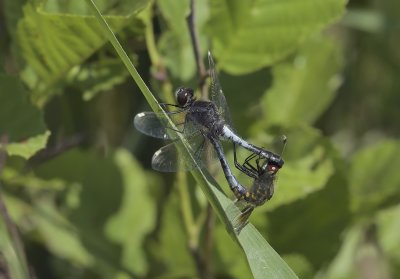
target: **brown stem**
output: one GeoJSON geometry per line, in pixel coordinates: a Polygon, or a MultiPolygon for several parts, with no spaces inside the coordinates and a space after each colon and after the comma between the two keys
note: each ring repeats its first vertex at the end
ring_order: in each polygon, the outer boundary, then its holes
{"type": "Polygon", "coordinates": [[[195,9],[195,0],[190,0],[190,12],[187,18],[187,22],[189,30],[192,43],[193,50],[196,63],[198,76],[199,80],[199,86],[201,90],[203,99],[208,99],[208,92],[207,87],[205,81],[208,75],[204,64],[201,55],[200,47],[199,42],[196,26],[195,9]]]}
{"type": "Polygon", "coordinates": [[[65,152],[70,149],[75,147],[83,143],[85,139],[85,135],[81,134],[77,134],[70,137],[63,139],[58,143],[54,146],[45,148],[37,153],[32,157],[30,158],[28,162],[28,166],[31,166],[39,164],[51,159],[65,152]]]}
{"type": "MultiPolygon", "coordinates": [[[[213,278],[212,267],[213,236],[214,228],[214,221],[215,217],[211,207],[208,203],[207,212],[205,224],[206,224],[205,238],[206,246],[203,255],[199,255],[199,248],[195,247],[191,251],[196,263],[199,273],[198,273],[201,278],[213,278]]],[[[200,46],[196,26],[196,17],[195,0],[190,0],[190,12],[187,18],[187,22],[192,44],[194,55],[196,63],[199,82],[199,86],[201,90],[203,99],[208,99],[208,90],[207,85],[205,81],[208,76],[203,60],[201,56],[200,46]]]]}

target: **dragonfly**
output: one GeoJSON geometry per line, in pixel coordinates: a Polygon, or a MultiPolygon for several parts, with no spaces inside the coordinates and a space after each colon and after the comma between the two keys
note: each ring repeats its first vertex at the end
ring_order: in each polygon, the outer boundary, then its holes
{"type": "MultiPolygon", "coordinates": [[[[233,221],[233,228],[238,235],[242,229],[248,222],[249,217],[255,208],[262,205],[267,201],[271,199],[274,193],[276,176],[281,166],[277,165],[273,161],[266,160],[259,155],[253,153],[246,158],[243,164],[238,164],[241,171],[250,177],[254,178],[252,186],[248,189],[239,182],[231,170],[224,154],[223,149],[219,141],[215,140],[213,137],[209,137],[209,139],[219,157],[225,177],[230,187],[236,198],[235,204],[243,207],[240,214],[233,221]],[[250,162],[255,161],[255,166],[250,162]]],[[[286,145],[286,136],[284,139],[286,145]]]]}
{"type": "MultiPolygon", "coordinates": [[[[171,107],[178,108],[174,111],[154,112],[142,112],[137,114],[134,119],[134,124],[135,128],[144,134],[154,137],[164,139],[179,140],[179,135],[169,132],[172,130],[183,134],[190,146],[190,149],[196,162],[182,158],[178,158],[178,153],[175,144],[171,143],[161,148],[154,153],[152,160],[152,167],[156,170],[166,172],[174,172],[180,170],[190,170],[197,167],[204,167],[206,161],[213,160],[213,152],[204,152],[204,150],[210,150],[208,138],[232,142],[236,154],[236,144],[267,160],[280,168],[285,164],[281,157],[272,152],[256,146],[248,142],[242,138],[234,131],[227,103],[217,75],[214,61],[210,52],[208,52],[209,72],[211,80],[210,87],[210,101],[204,100],[197,100],[194,96],[194,92],[191,88],[181,87],[176,90],[175,95],[177,104],[161,104],[162,108],[171,107]],[[176,127],[172,127],[166,119],[165,114],[169,116],[174,123],[176,127]]],[[[241,171],[247,169],[239,164],[235,154],[234,159],[234,165],[241,171]]],[[[221,156],[217,153],[217,157],[221,156]]]]}

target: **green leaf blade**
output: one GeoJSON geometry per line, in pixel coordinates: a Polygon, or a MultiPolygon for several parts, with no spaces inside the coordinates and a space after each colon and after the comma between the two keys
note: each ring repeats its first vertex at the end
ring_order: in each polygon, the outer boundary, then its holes
{"type": "Polygon", "coordinates": [[[273,70],[274,82],[273,86],[267,91],[263,100],[263,105],[266,116],[265,117],[270,125],[275,124],[289,126],[299,123],[313,124],[332,102],[335,96],[342,79],[340,73],[343,63],[343,58],[340,48],[333,42],[324,38],[316,38],[309,41],[300,48],[296,56],[289,62],[282,63],[275,66],[273,70]],[[331,67],[325,67],[328,63],[331,67]]]}
{"type": "Polygon", "coordinates": [[[353,156],[350,167],[350,189],[352,210],[359,213],[367,214],[382,207],[398,203],[400,196],[398,190],[400,183],[400,173],[397,167],[400,163],[400,142],[392,140],[386,140],[369,147],[362,149],[353,156]]]}
{"type": "Polygon", "coordinates": [[[345,1],[330,0],[324,1],[311,0],[273,1],[258,0],[247,2],[239,0],[219,1],[213,0],[211,11],[211,20],[209,24],[209,31],[213,37],[213,43],[216,57],[218,57],[219,65],[223,70],[233,74],[240,74],[252,72],[280,60],[292,52],[307,38],[340,17],[344,11],[345,1]]]}

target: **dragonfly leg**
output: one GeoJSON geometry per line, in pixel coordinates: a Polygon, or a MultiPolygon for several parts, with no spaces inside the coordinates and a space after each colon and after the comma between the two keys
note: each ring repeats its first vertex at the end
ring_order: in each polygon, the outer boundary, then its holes
{"type": "Polygon", "coordinates": [[[234,163],[235,167],[250,177],[257,179],[258,177],[256,172],[251,169],[250,169],[239,163],[238,164],[236,152],[236,147],[235,143],[233,143],[234,161],[234,163]]]}
{"type": "Polygon", "coordinates": [[[181,108],[181,106],[175,104],[163,103],[157,103],[161,106],[164,107],[164,108],[168,106],[181,108]]]}
{"type": "MultiPolygon", "coordinates": [[[[252,154],[246,158],[243,165],[252,170],[258,175],[258,169],[255,168],[250,162],[254,157],[259,156],[260,159],[260,155],[259,155],[255,153],[252,154]]],[[[257,161],[256,162],[258,165],[257,161]]]]}
{"type": "Polygon", "coordinates": [[[258,173],[261,173],[262,171],[262,167],[260,165],[260,160],[263,158],[259,155],[257,159],[256,160],[257,169],[258,173]]]}

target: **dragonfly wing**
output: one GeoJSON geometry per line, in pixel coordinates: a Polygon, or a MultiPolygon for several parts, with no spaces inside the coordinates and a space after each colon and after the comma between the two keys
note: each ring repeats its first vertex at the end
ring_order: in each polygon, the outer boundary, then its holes
{"type": "Polygon", "coordinates": [[[179,153],[177,146],[178,144],[182,144],[179,139],[161,148],[153,154],[152,163],[152,168],[158,171],[165,172],[188,171],[198,168],[204,168],[209,165],[218,163],[219,160],[209,140],[202,135],[200,131],[198,131],[189,137],[186,137],[190,153],[193,159],[188,157],[184,154],[179,153]]]}
{"type": "Polygon", "coordinates": [[[231,118],[229,110],[225,96],[222,90],[216,70],[215,64],[210,51],[208,53],[209,69],[211,81],[210,88],[210,97],[211,101],[215,103],[219,112],[223,117],[225,121],[229,126],[233,127],[231,118]]]}
{"type": "MultiPolygon", "coordinates": [[[[146,135],[157,138],[164,139],[176,139],[178,136],[173,131],[175,128],[171,127],[168,120],[166,118],[164,113],[148,112],[141,112],[136,115],[134,119],[134,125],[137,130],[146,135]]],[[[183,129],[183,121],[184,123],[186,113],[182,112],[165,112],[171,119],[175,123],[176,129],[181,130],[183,129]]]]}
{"type": "Polygon", "coordinates": [[[190,152],[194,159],[194,161],[190,158],[189,158],[184,154],[179,153],[177,146],[178,144],[182,144],[180,140],[177,140],[169,144],[164,146],[154,153],[152,160],[152,168],[158,171],[165,172],[187,171],[192,170],[199,167],[202,168],[204,167],[204,149],[208,143],[204,136],[199,132],[186,139],[189,144],[190,152]]]}

